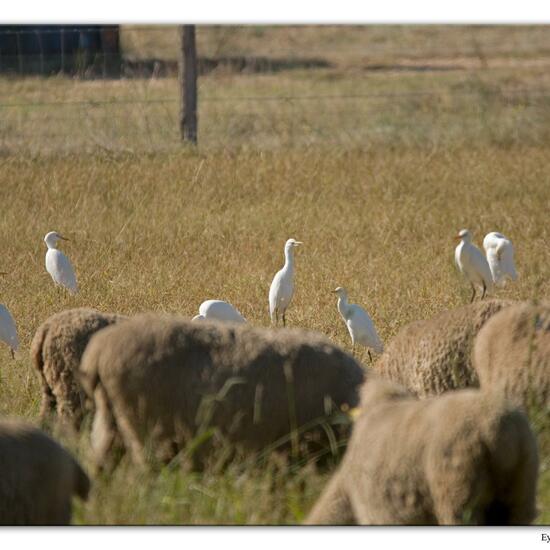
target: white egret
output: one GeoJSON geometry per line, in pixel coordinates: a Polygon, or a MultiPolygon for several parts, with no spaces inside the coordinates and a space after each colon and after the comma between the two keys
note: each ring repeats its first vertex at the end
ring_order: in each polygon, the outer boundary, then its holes
{"type": "Polygon", "coordinates": [[[353,349],[358,344],[367,347],[368,355],[372,362],[371,349],[379,354],[383,352],[384,346],[376,331],[372,320],[369,315],[363,308],[356,304],[349,304],[346,290],[341,286],[331,292],[338,294],[338,302],[337,307],[347,327],[352,340],[353,349]]]}
{"type": "Polygon", "coordinates": [[[486,292],[492,292],[493,288],[493,281],[491,271],[487,260],[483,254],[471,241],[471,234],[467,229],[462,229],[457,236],[461,241],[455,249],[455,261],[459,269],[471,284],[473,292],[470,302],[473,302],[476,294],[476,286],[482,287],[483,291],[481,299],[485,297],[486,292]]]}
{"type": "Polygon", "coordinates": [[[507,277],[514,281],[517,279],[517,273],[515,269],[514,258],[514,249],[511,241],[499,232],[491,232],[486,235],[483,241],[483,246],[485,250],[488,263],[491,271],[493,282],[498,286],[505,286],[507,277]]]}
{"type": "Polygon", "coordinates": [[[282,315],[283,325],[286,326],[286,322],[285,313],[292,299],[294,290],[294,255],[293,251],[295,247],[304,243],[291,238],[286,241],[284,249],[285,262],[283,268],[276,273],[271,284],[269,294],[269,299],[270,315],[272,322],[278,323],[279,315],[282,315]]]}
{"type": "MultiPolygon", "coordinates": [[[[12,359],[16,356],[13,354],[18,350],[19,342],[15,322],[9,310],[2,304],[0,304],[0,340],[7,344],[10,348],[12,359]]],[[[6,272],[0,272],[0,275],[6,275],[6,272]]]]}
{"type": "Polygon", "coordinates": [[[53,231],[46,234],[44,240],[48,248],[45,259],[46,269],[56,284],[66,288],[72,294],[77,293],[78,289],[75,272],[69,260],[65,254],[56,248],[58,240],[70,240],[53,231]]]}
{"type": "Polygon", "coordinates": [[[246,319],[241,314],[233,305],[227,302],[219,300],[207,300],[200,305],[199,310],[199,315],[193,317],[192,321],[201,320],[215,320],[227,322],[245,323],[246,319]]]}

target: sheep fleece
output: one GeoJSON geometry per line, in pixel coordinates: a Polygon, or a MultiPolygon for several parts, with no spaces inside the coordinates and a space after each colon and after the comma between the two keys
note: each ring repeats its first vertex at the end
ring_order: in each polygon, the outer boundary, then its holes
{"type": "Polygon", "coordinates": [[[473,354],[474,365],[478,373],[481,389],[493,392],[500,391],[517,405],[526,406],[532,405],[547,409],[550,399],[550,303],[538,305],[523,303],[506,309],[493,317],[481,330],[475,342],[473,354]]]}
{"type": "Polygon", "coordinates": [[[71,520],[71,497],[75,495],[87,500],[91,482],[76,460],[65,449],[39,429],[17,420],[0,420],[0,497],[0,525],[62,525],[69,524],[71,520]]]}
{"type": "Polygon", "coordinates": [[[326,416],[331,408],[357,404],[359,388],[364,378],[363,370],[352,357],[316,333],[294,330],[269,330],[234,324],[196,323],[172,316],[143,315],[105,329],[92,338],[84,354],[81,365],[83,383],[88,394],[95,396],[96,412],[92,429],[92,444],[99,464],[109,449],[114,433],[117,429],[136,463],[144,462],[144,444],[150,436],[158,457],[165,461],[196,434],[199,426],[211,425],[230,442],[247,450],[258,450],[287,436],[291,429],[326,416]]]}
{"type": "Polygon", "coordinates": [[[84,412],[84,394],[77,378],[79,364],[85,348],[93,334],[99,330],[122,319],[119,315],[102,313],[93,309],[77,308],[60,312],[47,319],[37,330],[31,344],[31,354],[34,365],[40,376],[42,387],[42,402],[40,414],[43,420],[51,410],[56,409],[61,419],[69,421],[75,428],[79,428],[84,412]]]}
{"type": "Polygon", "coordinates": [[[538,458],[536,441],[525,416],[502,399],[486,395],[479,390],[461,390],[419,401],[397,385],[371,377],[365,385],[360,412],[341,466],[329,483],[307,519],[307,524],[336,524],[419,525],[442,524],[528,524],[534,519],[538,458]]]}
{"type": "Polygon", "coordinates": [[[450,390],[478,386],[479,382],[471,361],[471,353],[474,338],[488,319],[499,311],[513,302],[499,300],[485,300],[444,312],[431,319],[412,322],[404,327],[390,342],[383,354],[374,366],[374,371],[386,378],[402,385],[414,394],[420,397],[440,394],[450,390]]]}

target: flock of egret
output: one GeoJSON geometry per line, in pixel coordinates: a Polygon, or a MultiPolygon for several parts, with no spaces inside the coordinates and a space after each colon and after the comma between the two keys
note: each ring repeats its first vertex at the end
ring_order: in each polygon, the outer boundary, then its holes
{"type": "Polygon", "coordinates": [[[482,288],[482,300],[487,292],[493,292],[493,285],[504,286],[507,278],[517,280],[517,275],[514,263],[514,250],[511,241],[498,232],[491,232],[485,236],[483,244],[486,254],[485,256],[472,242],[471,233],[466,229],[462,229],[456,237],[461,240],[455,250],[455,260],[459,269],[470,283],[473,291],[471,301],[472,303],[476,294],[476,287],[482,288]]]}
{"type": "MultiPolygon", "coordinates": [[[[492,292],[494,285],[504,286],[507,278],[517,280],[517,275],[514,264],[514,250],[511,241],[498,232],[492,232],[486,235],[483,242],[486,256],[472,243],[471,233],[466,229],[462,229],[456,237],[461,241],[455,249],[455,260],[459,269],[470,283],[473,290],[471,301],[475,298],[477,286],[482,289],[482,300],[487,292],[492,292]]],[[[341,286],[332,291],[338,295],[337,307],[350,335],[354,351],[356,345],[365,346],[371,359],[370,349],[379,354],[383,352],[383,344],[377,333],[372,320],[368,313],[360,305],[348,303],[347,291],[341,286]]],[[[294,248],[304,243],[291,238],[286,241],[284,249],[285,264],[274,277],[269,290],[269,310],[272,323],[277,325],[280,318],[286,327],[285,315],[294,294],[294,248]]],[[[74,269],[66,255],[56,247],[59,240],[69,240],[52,230],[44,238],[47,248],[45,259],[46,269],[56,285],[63,287],[73,294],[79,292],[74,269]]],[[[213,320],[243,323],[247,321],[234,306],[227,302],[219,300],[207,300],[201,304],[198,315],[192,321],[213,320]]],[[[7,308],[0,304],[0,339],[9,346],[13,357],[19,346],[16,327],[13,317],[7,308]]]]}

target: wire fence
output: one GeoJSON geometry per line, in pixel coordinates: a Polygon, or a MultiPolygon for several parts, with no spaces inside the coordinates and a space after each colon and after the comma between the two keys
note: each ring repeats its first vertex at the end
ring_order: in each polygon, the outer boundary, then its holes
{"type": "MultiPolygon", "coordinates": [[[[282,64],[281,57],[233,56],[227,45],[222,48],[218,45],[204,45],[203,52],[219,52],[217,57],[202,56],[203,68],[199,83],[199,144],[201,148],[265,148],[315,146],[431,146],[486,142],[530,144],[550,140],[550,83],[547,64],[537,56],[497,65],[491,56],[477,54],[476,63],[453,62],[443,66],[431,60],[417,64],[358,65],[350,62],[337,66],[321,57],[322,48],[309,50],[310,56],[294,51],[282,64]],[[216,66],[208,68],[207,59],[216,66]]],[[[86,26],[67,30],[59,26],[41,29],[0,27],[0,153],[24,152],[123,151],[163,151],[181,148],[178,121],[180,104],[177,65],[174,60],[139,58],[125,51],[119,26],[86,26]]],[[[169,31],[158,27],[125,30],[138,37],[147,32],[156,39],[145,43],[144,49],[158,47],[169,31]]],[[[338,53],[346,59],[344,48],[338,53]]]]}

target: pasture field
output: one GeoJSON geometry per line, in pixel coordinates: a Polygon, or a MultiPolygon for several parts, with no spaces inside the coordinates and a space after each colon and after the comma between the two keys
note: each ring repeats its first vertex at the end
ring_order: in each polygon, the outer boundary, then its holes
{"type": "MultiPolygon", "coordinates": [[[[348,350],[351,346],[331,289],[346,286],[352,301],[368,309],[382,339],[387,342],[404,324],[468,302],[471,290],[454,265],[455,234],[464,227],[471,230],[478,247],[488,231],[500,230],[514,242],[519,279],[495,295],[515,299],[541,299],[550,297],[550,98],[530,93],[547,84],[547,68],[527,63],[521,71],[508,67],[492,69],[361,73],[338,69],[300,70],[264,75],[211,74],[201,80],[201,94],[235,96],[369,92],[385,92],[378,101],[341,100],[332,111],[315,102],[287,109],[279,103],[251,107],[240,102],[205,102],[201,108],[205,125],[199,150],[177,145],[177,105],[154,104],[146,116],[138,105],[111,113],[105,107],[95,122],[92,106],[40,109],[8,110],[0,134],[0,228],[2,301],[16,318],[22,348],[14,362],[5,346],[0,347],[0,414],[37,420],[41,390],[27,350],[35,330],[49,315],[66,308],[84,306],[127,314],[150,310],[195,315],[202,300],[214,297],[231,301],[254,325],[269,326],[267,294],[273,274],[283,265],[283,242],[291,236],[305,243],[296,253],[296,292],[287,316],[289,326],[318,330],[348,350]],[[43,235],[54,229],[72,240],[61,245],[76,267],[81,292],[73,297],[57,291],[45,270],[43,235]],[[427,89],[438,90],[436,100],[411,93],[393,102],[390,93],[427,89]],[[522,91],[518,96],[505,94],[511,84],[522,91]],[[457,88],[472,93],[454,95],[457,88]]],[[[76,504],[76,524],[284,524],[301,522],[331,473],[314,469],[311,464],[286,464],[274,457],[266,463],[233,463],[224,473],[214,469],[191,474],[170,467],[156,474],[139,472],[124,462],[111,478],[97,478],[88,504],[76,504]]],[[[0,79],[0,95],[8,102],[134,98],[157,99],[176,94],[175,79],[80,81],[61,77],[0,79]]],[[[550,523],[550,440],[547,427],[540,425],[539,523],[550,523]]],[[[80,439],[59,432],[58,437],[90,467],[86,430],[80,439]]],[[[546,54],[542,39],[536,50],[521,53],[527,59],[538,59],[546,54]]],[[[367,365],[367,353],[359,357],[367,365]]]]}

